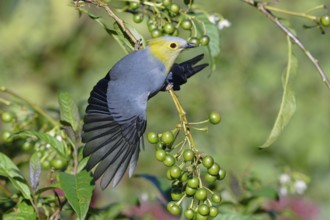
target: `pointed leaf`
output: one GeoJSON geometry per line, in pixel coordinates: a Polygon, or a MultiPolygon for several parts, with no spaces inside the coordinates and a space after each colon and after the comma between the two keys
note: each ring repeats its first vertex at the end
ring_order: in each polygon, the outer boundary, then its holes
{"type": "Polygon", "coordinates": [[[65,148],[66,149],[64,141],[60,141],[54,137],[46,133],[39,132],[35,131],[25,131],[18,133],[18,135],[23,136],[33,137],[37,137],[39,139],[44,141],[50,145],[63,159],[67,159],[66,152],[65,148]]]}
{"type": "Polygon", "coordinates": [[[27,219],[32,220],[36,219],[36,215],[32,206],[27,204],[28,203],[23,202],[19,204],[18,204],[14,211],[7,214],[4,214],[3,219],[4,220],[25,220],[27,219]]]}
{"type": "Polygon", "coordinates": [[[79,127],[80,122],[80,118],[79,111],[77,106],[69,94],[69,93],[64,92],[59,94],[58,99],[60,107],[60,115],[61,121],[63,121],[67,123],[72,127],[74,131],[77,131],[79,127]]]}
{"type": "Polygon", "coordinates": [[[30,171],[30,180],[32,188],[36,191],[38,188],[40,175],[41,173],[41,165],[39,155],[38,157],[37,152],[36,152],[31,156],[30,161],[29,167],[30,171]]]}
{"type": "Polygon", "coordinates": [[[9,157],[8,157],[4,154],[0,152],[0,176],[2,176],[7,177],[17,190],[19,190],[22,194],[25,199],[31,199],[31,192],[26,180],[25,179],[16,165],[11,161],[9,157]]]}
{"type": "Polygon", "coordinates": [[[271,132],[268,138],[264,144],[259,148],[267,148],[276,141],[290,120],[294,113],[296,109],[296,102],[295,97],[290,85],[290,79],[296,71],[297,67],[297,60],[292,51],[292,43],[288,37],[288,62],[287,69],[282,79],[283,88],[283,92],[282,99],[279,111],[271,132]]]}
{"type": "Polygon", "coordinates": [[[85,219],[88,210],[94,187],[93,178],[90,173],[84,170],[76,175],[77,176],[66,173],[59,173],[59,181],[61,189],[63,190],[66,198],[71,206],[77,214],[80,219],[85,219]]]}

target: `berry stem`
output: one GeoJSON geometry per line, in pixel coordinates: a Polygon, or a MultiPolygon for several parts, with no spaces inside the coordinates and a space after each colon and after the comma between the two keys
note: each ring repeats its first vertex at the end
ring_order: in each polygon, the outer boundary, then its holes
{"type": "Polygon", "coordinates": [[[299,12],[290,11],[283,9],[275,7],[268,5],[263,6],[268,10],[275,12],[277,12],[285,14],[299,17],[303,17],[311,20],[317,21],[318,18],[316,16],[308,15],[307,13],[303,13],[299,12]]]}
{"type": "Polygon", "coordinates": [[[169,92],[172,98],[178,112],[179,113],[180,121],[181,122],[184,133],[189,143],[189,147],[194,151],[196,152],[197,150],[191,133],[188,124],[189,124],[187,118],[186,119],[186,114],[178,98],[178,97],[173,90],[174,89],[170,89],[169,92]]]}

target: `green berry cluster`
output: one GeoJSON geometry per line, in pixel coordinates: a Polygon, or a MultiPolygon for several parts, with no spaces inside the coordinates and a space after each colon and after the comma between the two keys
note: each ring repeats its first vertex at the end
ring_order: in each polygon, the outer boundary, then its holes
{"type": "MultiPolygon", "coordinates": [[[[174,144],[179,137],[180,128],[176,127],[173,131],[166,131],[161,133],[149,132],[147,136],[149,143],[154,144],[156,148],[155,156],[158,161],[162,162],[167,169],[166,174],[167,179],[171,181],[171,195],[172,201],[167,204],[167,210],[174,215],[179,215],[183,212],[184,216],[188,219],[209,219],[209,217],[214,217],[218,215],[218,206],[221,201],[221,196],[215,192],[211,190],[208,186],[224,179],[226,175],[225,171],[214,159],[211,155],[206,155],[185,141],[185,136],[183,141],[177,141],[180,143],[174,144]],[[182,210],[182,205],[183,201],[187,201],[191,204],[184,210],[182,210]]],[[[220,121],[220,115],[215,112],[210,112],[209,119],[205,121],[217,125],[220,121]]]]}
{"type": "MultiPolygon", "coordinates": [[[[7,129],[3,131],[1,136],[4,143],[16,145],[16,144],[20,146],[22,151],[29,153],[37,153],[40,159],[41,164],[43,169],[47,170],[52,168],[57,169],[64,169],[67,165],[67,160],[60,156],[58,154],[51,146],[50,144],[43,140],[41,140],[35,137],[15,135],[13,134],[18,134],[22,131],[27,130],[39,130],[37,128],[38,124],[36,115],[32,112],[25,113],[22,109],[20,112],[20,118],[15,111],[3,111],[1,114],[1,121],[7,124],[6,128],[7,129]]],[[[59,130],[52,130],[45,133],[51,136],[58,141],[63,142],[63,146],[66,146],[65,141],[64,134],[59,130]]]]}
{"type": "Polygon", "coordinates": [[[184,3],[187,8],[183,8],[178,4],[171,0],[163,0],[160,2],[151,1],[143,0],[145,1],[136,0],[134,1],[127,1],[125,6],[124,11],[131,13],[133,17],[132,18],[134,23],[140,23],[146,20],[146,23],[151,36],[151,37],[155,38],[160,37],[164,35],[179,36],[181,30],[185,31],[189,33],[189,42],[204,46],[208,45],[211,40],[204,29],[204,33],[200,33],[195,24],[201,25],[202,21],[197,20],[197,18],[189,14],[189,9],[191,6],[193,1],[185,0],[184,3]]]}

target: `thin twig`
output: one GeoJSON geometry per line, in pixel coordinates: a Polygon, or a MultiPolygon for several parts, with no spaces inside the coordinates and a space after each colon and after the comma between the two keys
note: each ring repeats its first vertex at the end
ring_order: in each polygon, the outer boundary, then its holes
{"type": "Polygon", "coordinates": [[[313,64],[319,73],[323,81],[330,90],[330,82],[327,76],[324,71],[320,65],[318,60],[308,51],[304,45],[295,34],[292,33],[285,25],[281,23],[277,17],[273,15],[271,11],[266,8],[265,3],[261,2],[258,2],[254,0],[240,0],[256,8],[274,23],[299,47],[313,64]]]}
{"type": "Polygon", "coordinates": [[[192,136],[190,130],[188,126],[188,121],[186,117],[186,114],[177,96],[174,92],[173,89],[170,89],[169,92],[173,100],[177,110],[179,114],[180,120],[185,136],[187,139],[189,143],[189,146],[196,152],[197,150],[192,136]]]}

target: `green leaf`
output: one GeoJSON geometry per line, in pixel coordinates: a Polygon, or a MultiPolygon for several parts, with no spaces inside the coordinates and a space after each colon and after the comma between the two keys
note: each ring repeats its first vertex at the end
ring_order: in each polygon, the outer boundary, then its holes
{"type": "Polygon", "coordinates": [[[15,207],[14,211],[3,215],[3,220],[25,220],[27,219],[32,220],[36,219],[36,215],[32,206],[27,204],[24,202],[21,203],[16,206],[18,207],[15,207]]]}
{"type": "Polygon", "coordinates": [[[288,37],[288,63],[286,71],[282,79],[283,88],[283,92],[282,99],[279,111],[271,132],[268,138],[264,144],[259,148],[267,148],[276,141],[290,120],[294,113],[296,109],[296,102],[295,98],[294,93],[291,88],[290,78],[296,73],[297,65],[297,60],[292,51],[292,43],[288,37]]]}
{"type": "Polygon", "coordinates": [[[67,159],[64,141],[60,141],[58,140],[54,137],[46,133],[39,132],[35,131],[25,131],[18,133],[18,135],[23,136],[33,137],[37,137],[39,139],[44,141],[50,145],[63,159],[67,159]]]}
{"type": "Polygon", "coordinates": [[[31,192],[26,180],[20,172],[20,171],[16,165],[11,161],[9,157],[8,157],[4,154],[0,152],[0,176],[2,176],[7,177],[17,190],[19,190],[22,194],[25,199],[31,199],[31,192]]]}
{"type": "Polygon", "coordinates": [[[130,42],[127,38],[125,34],[120,28],[117,23],[114,23],[113,25],[114,29],[116,32],[116,34],[112,34],[112,35],[117,42],[127,54],[132,52],[134,49],[130,42]]]}
{"type": "Polygon", "coordinates": [[[59,173],[59,180],[60,186],[64,193],[69,203],[76,213],[80,219],[85,219],[88,210],[94,187],[93,179],[90,173],[84,170],[75,176],[67,173],[59,173]]]}
{"type": "Polygon", "coordinates": [[[255,220],[255,218],[248,214],[245,214],[233,212],[230,212],[226,213],[221,213],[216,217],[212,219],[214,220],[255,220]]]}
{"type": "Polygon", "coordinates": [[[210,41],[207,47],[208,49],[209,54],[211,58],[211,67],[214,71],[216,67],[215,62],[215,57],[219,55],[220,53],[220,34],[217,25],[209,21],[209,16],[207,13],[203,12],[199,12],[195,14],[194,13],[195,18],[201,22],[195,22],[197,28],[200,34],[200,35],[204,34],[204,28],[205,26],[206,34],[210,37],[210,41]],[[201,24],[203,23],[204,25],[201,24]]]}
{"type": "MultiPolygon", "coordinates": [[[[79,11],[84,13],[88,15],[90,18],[94,20],[102,26],[107,32],[109,34],[116,40],[126,53],[131,53],[134,49],[131,42],[128,37],[118,25],[116,22],[113,24],[113,28],[111,28],[104,22],[100,16],[97,16],[84,9],[80,8],[79,7],[79,11]]],[[[133,34],[136,39],[143,39],[142,35],[141,35],[137,32],[135,28],[127,24],[125,24],[126,28],[133,34]]]]}
{"type": "Polygon", "coordinates": [[[63,121],[67,123],[72,127],[74,131],[77,131],[79,127],[80,122],[80,118],[79,111],[77,106],[69,94],[70,93],[64,92],[59,94],[58,99],[60,107],[60,115],[61,121],[63,121]]]}
{"type": "Polygon", "coordinates": [[[38,188],[40,175],[41,173],[41,164],[40,159],[36,151],[31,157],[30,160],[29,168],[30,170],[30,180],[32,188],[36,191],[38,188]]]}

